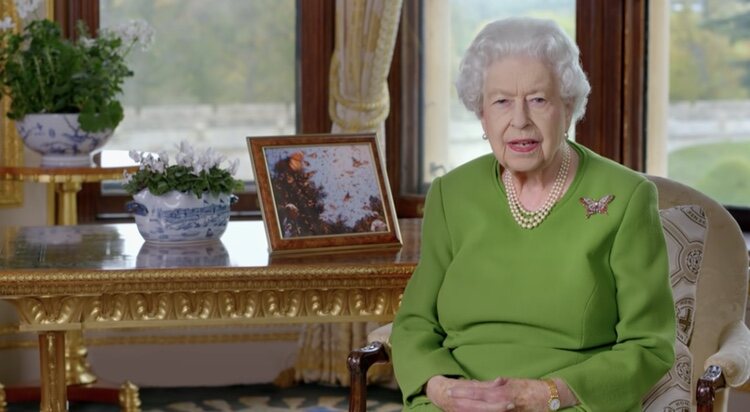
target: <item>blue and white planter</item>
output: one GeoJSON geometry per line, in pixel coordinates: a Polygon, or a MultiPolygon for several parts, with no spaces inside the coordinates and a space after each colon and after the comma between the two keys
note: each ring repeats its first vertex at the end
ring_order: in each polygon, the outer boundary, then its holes
{"type": "Polygon", "coordinates": [[[237,197],[230,194],[221,194],[217,196],[205,193],[199,199],[195,194],[172,191],[162,195],[156,196],[146,189],[133,196],[135,200],[127,203],[128,212],[134,213],[138,230],[145,240],[152,243],[181,243],[215,241],[221,237],[227,226],[230,214],[230,205],[237,201],[237,197]]]}
{"type": "Polygon", "coordinates": [[[87,132],[82,130],[78,122],[78,114],[73,114],[30,114],[15,122],[18,133],[25,145],[30,149],[42,155],[42,166],[65,166],[69,167],[84,166],[91,166],[90,156],[101,149],[112,135],[112,129],[99,132],[87,132]]]}

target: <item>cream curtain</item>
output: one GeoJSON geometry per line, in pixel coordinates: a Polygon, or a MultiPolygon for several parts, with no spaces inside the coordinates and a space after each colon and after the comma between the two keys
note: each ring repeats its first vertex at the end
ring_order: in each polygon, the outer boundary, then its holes
{"type": "Polygon", "coordinates": [[[376,132],[382,153],[384,148],[384,121],[389,112],[390,105],[387,80],[400,18],[402,0],[336,0],[336,18],[335,49],[332,57],[329,81],[330,86],[329,113],[333,122],[332,132],[376,132]]]}
{"type": "MultiPolygon", "coordinates": [[[[385,153],[384,121],[388,114],[390,106],[387,79],[391,63],[400,16],[402,0],[336,0],[335,49],[331,60],[329,112],[333,122],[332,133],[376,132],[381,155],[385,153]]],[[[347,323],[343,324],[313,324],[305,327],[300,337],[298,357],[295,366],[294,381],[315,382],[348,386],[349,380],[346,359],[352,349],[363,346],[366,342],[367,333],[379,325],[370,323],[347,323]]],[[[375,368],[369,373],[372,381],[390,381],[392,373],[386,368],[375,368]]]]}

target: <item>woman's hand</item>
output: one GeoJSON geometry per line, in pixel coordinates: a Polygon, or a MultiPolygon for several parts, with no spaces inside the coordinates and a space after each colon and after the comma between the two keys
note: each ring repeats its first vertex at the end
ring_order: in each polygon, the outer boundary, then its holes
{"type": "Polygon", "coordinates": [[[446,412],[481,411],[500,411],[512,410],[514,406],[510,398],[501,399],[491,396],[494,400],[490,402],[483,399],[472,399],[471,396],[484,397],[487,391],[492,392],[492,389],[500,387],[508,382],[508,379],[500,378],[490,381],[481,381],[461,379],[456,379],[438,375],[433,377],[428,380],[425,391],[428,398],[434,405],[446,412]],[[460,395],[455,397],[454,393],[460,395]]]}
{"type": "Polygon", "coordinates": [[[448,407],[450,399],[448,392],[452,386],[454,386],[458,379],[453,379],[440,375],[436,375],[429,379],[425,387],[425,392],[429,400],[443,411],[449,411],[448,407]]]}
{"type": "MultiPolygon", "coordinates": [[[[497,378],[491,381],[478,381],[448,378],[441,376],[435,376],[429,380],[426,389],[428,398],[437,406],[443,410],[452,412],[475,411],[504,411],[533,412],[548,412],[548,402],[550,395],[549,387],[546,383],[540,380],[497,378]]],[[[565,383],[559,379],[555,379],[563,406],[571,406],[577,404],[577,400],[565,383]]]]}

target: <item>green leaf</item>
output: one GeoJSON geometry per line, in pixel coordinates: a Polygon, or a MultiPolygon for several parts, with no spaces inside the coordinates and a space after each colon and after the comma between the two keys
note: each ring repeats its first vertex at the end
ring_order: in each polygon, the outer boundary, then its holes
{"type": "MultiPolygon", "coordinates": [[[[123,45],[121,39],[101,36],[91,41],[89,46],[83,42],[73,42],[63,37],[59,25],[52,21],[44,19],[31,21],[22,33],[0,32],[0,43],[6,47],[0,47],[0,95],[12,98],[8,118],[19,119],[31,113],[81,113],[79,120],[82,129],[88,131],[99,131],[115,128],[123,119],[123,109],[118,100],[125,79],[133,75],[124,62],[131,45],[123,45]]],[[[85,36],[89,29],[80,21],[77,26],[79,34],[85,36]]]]}

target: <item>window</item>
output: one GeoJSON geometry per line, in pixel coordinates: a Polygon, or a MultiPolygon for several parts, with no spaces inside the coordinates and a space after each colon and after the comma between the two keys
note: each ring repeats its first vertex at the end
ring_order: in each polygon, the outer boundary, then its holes
{"type": "Polygon", "coordinates": [[[615,0],[603,2],[598,0],[543,0],[523,2],[504,2],[432,0],[405,2],[397,56],[400,70],[391,71],[390,84],[402,93],[391,93],[392,103],[391,117],[397,117],[399,126],[388,129],[389,148],[388,161],[392,163],[394,154],[398,156],[398,162],[387,169],[397,197],[397,208],[401,216],[420,215],[423,194],[432,179],[461,163],[489,150],[481,139],[481,126],[457,101],[452,82],[460,57],[480,26],[493,19],[511,15],[529,15],[555,19],[576,38],[581,52],[582,65],[592,85],[586,115],[576,126],[575,139],[598,153],[638,170],[644,170],[645,147],[644,143],[645,55],[646,2],[637,0],[615,0]]]}
{"type": "MultiPolygon", "coordinates": [[[[645,25],[645,0],[575,0],[575,31],[581,51],[584,69],[589,76],[593,89],[586,116],[577,126],[576,140],[597,152],[639,170],[643,169],[643,118],[644,84],[643,80],[645,25]]],[[[389,77],[391,112],[386,122],[386,160],[388,173],[399,216],[407,217],[420,215],[424,189],[421,153],[418,149],[423,135],[420,108],[422,76],[420,66],[422,51],[419,46],[424,38],[424,9],[432,1],[408,0],[403,3],[402,24],[389,77]]],[[[333,48],[333,27],[335,2],[331,0],[295,0],[297,33],[305,33],[296,38],[296,120],[298,133],[320,133],[330,131],[331,123],[327,114],[329,61],[333,48]]],[[[78,198],[79,222],[92,222],[104,211],[122,211],[126,197],[102,196],[98,185],[86,185],[78,198]]],[[[99,2],[69,2],[55,0],[55,16],[69,30],[78,19],[84,18],[91,27],[99,27],[99,2]]],[[[257,209],[257,199],[254,193],[241,197],[241,203],[246,210],[257,209]]],[[[542,7],[546,4],[557,4],[557,0],[539,0],[534,2],[542,7]]],[[[519,7],[525,7],[527,2],[517,2],[519,7]]]]}
{"type": "Polygon", "coordinates": [[[750,2],[738,0],[671,0],[669,11],[669,102],[667,115],[666,168],[667,176],[697,189],[728,206],[750,207],[750,32],[739,29],[750,25],[750,2]]]}
{"type": "Polygon", "coordinates": [[[483,132],[480,123],[474,114],[466,110],[458,98],[454,85],[460,59],[479,30],[489,21],[505,17],[520,16],[540,17],[555,21],[575,39],[575,0],[544,0],[517,2],[489,2],[481,0],[431,0],[424,3],[422,18],[424,22],[423,70],[422,97],[421,102],[422,136],[420,147],[422,161],[417,192],[424,193],[432,180],[459,165],[490,151],[489,144],[481,138],[483,132]]]}
{"type": "MultiPolygon", "coordinates": [[[[148,52],[130,53],[129,64],[136,75],[125,82],[122,102],[125,107],[125,119],[102,153],[101,161],[106,167],[130,162],[126,153],[130,149],[149,151],[171,150],[178,141],[186,139],[198,147],[212,146],[231,159],[240,159],[239,176],[249,182],[249,192],[240,195],[240,202],[232,208],[238,215],[259,216],[250,161],[245,142],[245,136],[295,134],[299,124],[309,128],[309,116],[298,116],[296,100],[315,95],[316,91],[301,93],[297,86],[297,9],[309,9],[309,5],[298,4],[297,0],[223,0],[211,2],[196,0],[170,2],[103,0],[84,4],[57,3],[55,14],[69,32],[78,19],[85,19],[91,27],[109,27],[133,18],[142,18],[156,28],[156,42],[148,52]]],[[[123,205],[128,200],[117,181],[101,184],[87,184],[79,197],[79,221],[83,223],[126,216],[123,205]]],[[[328,41],[318,39],[317,47],[327,47],[328,41]]]]}
{"type": "Polygon", "coordinates": [[[129,149],[156,152],[163,150],[172,151],[181,140],[187,140],[197,147],[213,147],[228,158],[241,160],[237,177],[247,181],[254,180],[244,137],[270,135],[291,134],[295,133],[295,0],[216,0],[209,2],[198,0],[182,0],[178,2],[155,2],[151,0],[100,0],[100,23],[102,27],[112,27],[132,19],[146,20],[156,31],[156,40],[149,51],[132,53],[128,57],[128,63],[135,75],[126,80],[121,101],[125,110],[125,118],[105,148],[101,164],[105,165],[115,150],[126,155],[129,149]]]}
{"type": "MultiPolygon", "coordinates": [[[[101,154],[101,165],[106,166],[128,163],[127,151],[131,149],[156,152],[163,150],[174,152],[175,145],[182,140],[187,140],[197,147],[213,147],[231,160],[240,159],[238,177],[251,184],[254,179],[245,141],[246,136],[292,134],[296,131],[295,78],[295,0],[221,0],[208,3],[198,0],[171,2],[100,0],[99,5],[101,27],[113,27],[121,22],[136,18],[145,20],[155,28],[157,40],[150,51],[130,54],[129,63],[135,74],[124,85],[122,102],[125,109],[125,118],[101,154]]],[[[119,197],[122,193],[119,181],[101,184],[101,195],[119,197]]],[[[233,209],[234,213],[256,213],[254,197],[244,196],[246,200],[233,209]]],[[[117,216],[118,210],[103,210],[99,213],[117,216]]]]}

